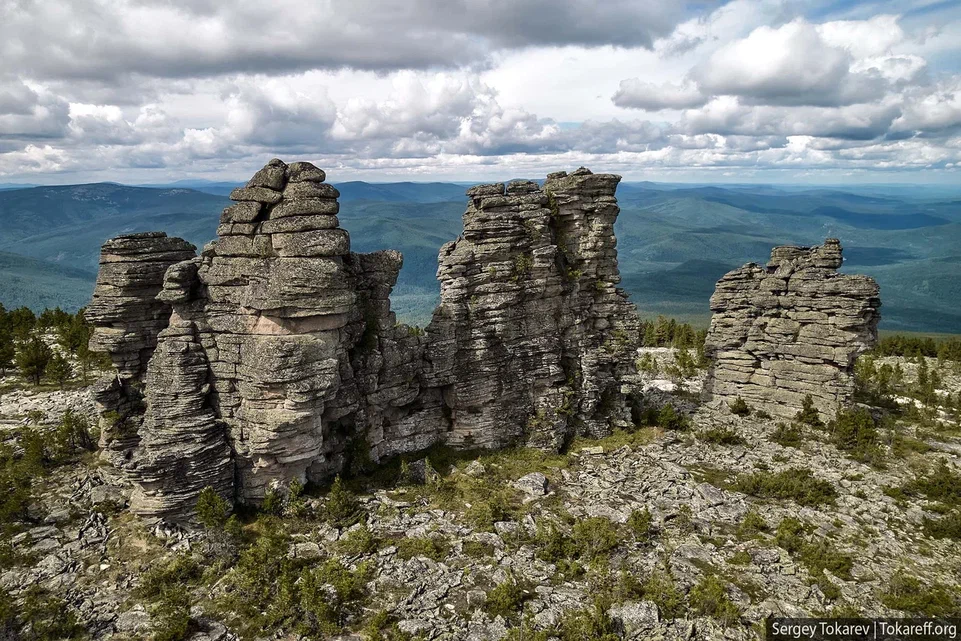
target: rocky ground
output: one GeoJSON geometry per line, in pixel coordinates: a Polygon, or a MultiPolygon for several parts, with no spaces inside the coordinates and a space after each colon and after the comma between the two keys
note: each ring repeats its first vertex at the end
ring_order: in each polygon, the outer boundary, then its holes
{"type": "MultiPolygon", "coordinates": [[[[927,430],[905,422],[879,430],[877,449],[868,458],[837,447],[832,429],[734,413],[725,405],[696,403],[699,374],[683,380],[664,374],[676,356],[671,350],[651,350],[660,366],[647,374],[648,397],[674,405],[687,420],[660,412],[650,425],[598,441],[576,441],[561,456],[516,450],[470,458],[439,452],[348,481],[349,494],[311,491],[276,508],[277,517],[243,513],[236,528],[181,530],[132,518],[124,509],[129,493],[118,475],[89,455],[52,470],[37,486],[27,522],[9,529],[0,585],[18,605],[39,585],[46,605],[74,615],[76,627],[32,638],[163,639],[301,638],[436,639],[722,639],[756,638],[766,616],[818,614],[859,615],[960,614],[961,542],[933,524],[948,522],[961,500],[961,438],[949,421],[927,430]],[[324,603],[339,604],[323,626],[307,615],[305,580],[319,572],[324,603]],[[189,598],[172,618],[157,578],[189,598]],[[242,600],[252,584],[272,601],[266,606],[255,599],[249,615],[242,600]],[[263,625],[279,602],[293,615],[263,625]],[[284,589],[290,567],[302,573],[284,589]],[[352,505],[345,517],[338,501],[352,505]],[[295,592],[301,605],[286,603],[295,592]]],[[[1,415],[18,420],[39,408],[53,421],[67,407],[88,408],[83,390],[65,393],[9,391],[0,398],[1,415]]],[[[959,380],[951,369],[942,378],[946,391],[959,380]]],[[[45,610],[34,604],[38,631],[45,610]]],[[[902,359],[907,379],[915,371],[902,359]]]]}

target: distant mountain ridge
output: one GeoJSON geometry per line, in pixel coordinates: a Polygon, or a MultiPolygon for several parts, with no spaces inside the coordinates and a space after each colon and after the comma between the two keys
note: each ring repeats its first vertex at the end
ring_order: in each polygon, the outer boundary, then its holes
{"type": "MultiPolygon", "coordinates": [[[[920,196],[911,188],[900,198],[890,188],[877,195],[822,188],[806,189],[766,186],[674,185],[622,182],[617,193],[622,212],[615,228],[623,283],[644,316],[662,313],[704,323],[709,316],[708,301],[716,279],[728,270],[750,261],[764,262],[772,245],[820,243],[826,237],[840,237],[845,247],[845,271],[858,271],[875,277],[882,286],[882,328],[961,333],[961,314],[955,302],[961,298],[961,199],[920,196]]],[[[219,215],[234,184],[184,181],[160,187],[129,186],[113,183],[0,189],[0,302],[7,306],[26,305],[37,308],[53,304],[72,309],[85,303],[90,296],[102,241],[119,233],[158,230],[182,237],[200,247],[215,237],[219,215]]],[[[466,204],[465,185],[453,183],[371,183],[353,181],[336,184],[341,193],[341,224],[350,231],[355,252],[392,248],[403,252],[406,262],[391,300],[401,318],[426,323],[437,299],[437,254],[441,245],[461,233],[461,218],[466,204]]]]}

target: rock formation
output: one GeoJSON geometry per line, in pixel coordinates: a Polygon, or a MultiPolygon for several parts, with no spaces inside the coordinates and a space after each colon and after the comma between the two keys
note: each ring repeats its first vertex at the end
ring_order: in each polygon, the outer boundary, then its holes
{"type": "Polygon", "coordinates": [[[880,304],[878,284],[867,276],[841,274],[836,271],[842,264],[842,249],[839,240],[829,238],[822,246],[808,247],[783,246],[774,248],[766,268],[752,263],[730,272],[720,279],[710,302],[713,316],[705,347],[713,362],[706,386],[707,396],[731,402],[739,396],[751,406],[777,416],[792,418],[801,407],[806,395],[810,395],[817,410],[826,417],[832,417],[840,406],[850,402],[854,389],[853,369],[857,357],[876,343],[880,304]]]}
{"type": "Polygon", "coordinates": [[[195,256],[195,247],[180,238],[171,238],[160,232],[121,235],[104,243],[101,251],[100,266],[93,299],[86,309],[86,318],[96,327],[90,342],[90,350],[109,353],[117,374],[98,382],[94,390],[95,398],[106,414],[101,422],[101,446],[108,458],[120,462],[137,446],[139,421],[143,412],[141,387],[148,363],[156,346],[158,333],[168,324],[171,310],[170,305],[156,297],[162,288],[166,271],[170,266],[195,256]]]}
{"type": "MultiPolygon", "coordinates": [[[[272,487],[285,487],[293,480],[323,481],[360,458],[378,459],[444,442],[460,447],[499,447],[520,441],[555,450],[577,433],[603,435],[631,420],[632,399],[624,383],[633,373],[637,320],[619,283],[613,227],[618,210],[614,194],[619,177],[580,171],[550,175],[543,188],[530,181],[472,187],[463,236],[443,247],[440,256],[441,301],[426,331],[397,324],[388,299],[403,261],[395,250],[356,255],[338,221],[338,192],[312,164],[272,161],[230,197],[237,203],[223,211],[217,238],[197,256],[163,235],[121,237],[105,244],[105,257],[125,247],[128,265],[119,280],[105,258],[89,318],[97,328],[91,347],[111,353],[123,380],[146,384],[145,403],[129,411],[138,442],[126,467],[136,487],[131,507],[139,513],[177,519],[191,514],[198,492],[208,484],[228,498],[257,503],[272,487]],[[151,275],[139,289],[127,284],[140,272],[151,275]],[[108,310],[111,296],[124,304],[120,311],[108,310]],[[115,332],[130,340],[105,340],[115,332]],[[158,251],[172,242],[180,251],[158,251]],[[126,250],[139,242],[150,250],[126,250]]],[[[121,399],[100,394],[106,415],[120,411],[121,399]]]]}

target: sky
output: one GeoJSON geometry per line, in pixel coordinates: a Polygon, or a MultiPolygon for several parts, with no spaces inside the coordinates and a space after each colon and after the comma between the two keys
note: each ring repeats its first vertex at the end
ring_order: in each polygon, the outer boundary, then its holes
{"type": "Polygon", "coordinates": [[[270,159],[309,160],[327,170],[330,181],[476,181],[530,177],[585,166],[634,180],[760,183],[961,183],[961,2],[940,0],[745,0],[689,2],[654,0],[87,0],[0,0],[0,182],[50,184],[89,182],[164,183],[182,179],[243,180],[270,159]]]}

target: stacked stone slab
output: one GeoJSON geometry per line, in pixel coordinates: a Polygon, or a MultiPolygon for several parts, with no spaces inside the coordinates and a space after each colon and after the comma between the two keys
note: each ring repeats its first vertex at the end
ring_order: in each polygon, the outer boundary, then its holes
{"type": "Polygon", "coordinates": [[[867,276],[842,274],[836,272],[842,263],[842,249],[838,239],[827,239],[824,245],[812,247],[783,246],[774,248],[766,268],[752,263],[730,272],[720,279],[711,301],[713,316],[705,347],[713,361],[706,387],[708,397],[731,402],[739,397],[752,406],[779,417],[792,418],[802,406],[805,396],[810,396],[819,412],[826,418],[832,418],[839,408],[851,402],[854,389],[853,369],[856,358],[876,344],[880,302],[878,284],[867,276]]]}
{"type": "Polygon", "coordinates": [[[452,427],[447,442],[460,446],[500,447],[523,439],[534,446],[556,450],[577,432],[604,435],[630,420],[630,403],[617,378],[633,367],[633,346],[637,328],[636,313],[615,285],[619,281],[612,227],[618,211],[614,195],[619,176],[594,174],[582,168],[569,176],[564,172],[550,175],[543,188],[530,181],[475,186],[468,191],[471,202],[464,216],[464,236],[442,247],[440,258],[441,301],[427,330],[427,386],[442,389],[452,427]]]}
{"type": "MultiPolygon", "coordinates": [[[[348,233],[338,226],[338,192],[314,165],[273,160],[230,197],[237,203],[224,210],[216,241],[168,266],[161,286],[154,285],[155,304],[170,317],[154,333],[156,347],[146,373],[146,407],[129,474],[137,487],[131,506],[140,513],[177,519],[190,515],[199,492],[209,484],[225,497],[256,504],[272,488],[285,488],[293,480],[323,481],[364,461],[420,450],[442,441],[458,447],[499,447],[520,441],[555,450],[576,433],[604,434],[630,420],[631,399],[621,380],[632,373],[636,316],[619,288],[612,226],[618,212],[613,193],[620,177],[581,171],[551,175],[543,188],[527,181],[471,188],[463,236],[442,249],[440,259],[441,302],[426,332],[397,323],[388,298],[403,262],[399,252],[351,253],[348,233]]],[[[95,343],[113,354],[115,343],[95,343]]],[[[108,317],[91,316],[96,325],[108,317]]]]}
{"type": "Polygon", "coordinates": [[[90,350],[109,353],[117,373],[98,381],[94,388],[95,398],[106,415],[101,422],[101,445],[105,454],[116,463],[121,464],[137,444],[138,427],[143,411],[141,387],[148,362],[156,346],[158,334],[167,326],[171,310],[169,305],[156,297],[162,288],[165,273],[170,266],[195,255],[195,247],[182,239],[169,237],[161,231],[122,235],[105,242],[101,251],[99,272],[93,297],[86,309],[86,318],[95,327],[90,343],[90,350]]]}

